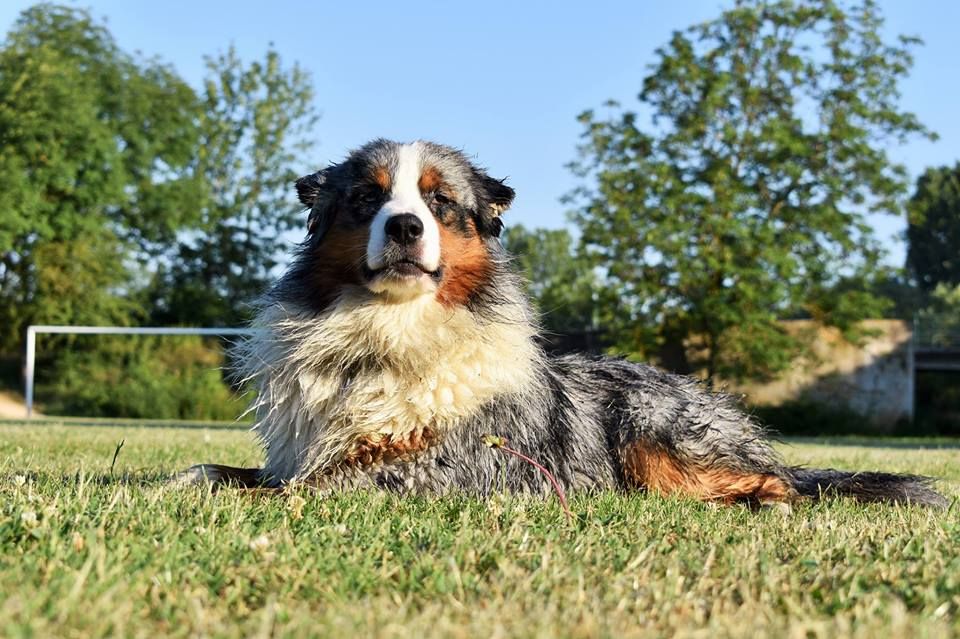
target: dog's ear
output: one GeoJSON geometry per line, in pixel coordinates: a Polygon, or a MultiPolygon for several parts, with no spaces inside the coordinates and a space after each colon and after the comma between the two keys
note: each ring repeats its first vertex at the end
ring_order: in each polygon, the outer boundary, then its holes
{"type": "Polygon", "coordinates": [[[332,223],[335,211],[336,190],[331,182],[331,178],[336,165],[334,165],[315,173],[299,178],[295,184],[300,202],[310,210],[307,222],[307,230],[308,234],[319,237],[324,235],[332,223]]]}
{"type": "Polygon", "coordinates": [[[486,198],[489,204],[490,212],[494,217],[498,217],[510,207],[515,197],[515,190],[504,184],[504,180],[498,180],[482,173],[480,173],[481,183],[486,193],[486,198]]]}
{"type": "Polygon", "coordinates": [[[328,168],[306,176],[301,177],[296,180],[295,184],[299,200],[306,207],[311,209],[316,201],[327,179],[328,173],[330,169],[328,168]]]}
{"type": "Polygon", "coordinates": [[[504,180],[498,180],[491,177],[479,169],[474,169],[481,209],[477,220],[482,232],[486,232],[494,237],[499,237],[503,228],[503,223],[500,217],[511,205],[516,192],[510,187],[504,184],[504,180]]]}

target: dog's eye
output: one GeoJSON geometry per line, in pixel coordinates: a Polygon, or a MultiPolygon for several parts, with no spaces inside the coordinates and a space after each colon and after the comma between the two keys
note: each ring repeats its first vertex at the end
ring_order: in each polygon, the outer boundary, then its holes
{"type": "Polygon", "coordinates": [[[383,195],[379,189],[371,188],[363,188],[357,190],[354,195],[355,199],[359,202],[365,204],[377,204],[383,195]]]}
{"type": "Polygon", "coordinates": [[[450,204],[454,201],[442,193],[438,192],[434,192],[433,196],[436,203],[440,205],[445,205],[450,204]]]}

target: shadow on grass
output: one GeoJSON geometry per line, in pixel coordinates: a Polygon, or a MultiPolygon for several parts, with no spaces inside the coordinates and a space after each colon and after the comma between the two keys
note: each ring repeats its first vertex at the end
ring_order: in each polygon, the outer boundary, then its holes
{"type": "Polygon", "coordinates": [[[960,439],[943,437],[929,438],[901,437],[838,436],[781,436],[776,439],[786,444],[805,444],[838,447],[852,447],[881,448],[911,450],[947,450],[960,449],[960,439]]]}
{"type": "Polygon", "coordinates": [[[22,477],[28,482],[38,485],[76,485],[80,484],[98,486],[133,486],[138,487],[161,486],[168,482],[174,474],[157,471],[129,471],[114,473],[88,473],[84,472],[64,473],[51,473],[40,471],[25,470],[21,472],[6,472],[0,475],[0,484],[12,484],[15,477],[22,477]]]}
{"type": "Polygon", "coordinates": [[[159,420],[105,418],[43,417],[29,420],[23,419],[0,419],[0,426],[30,427],[59,426],[111,428],[159,428],[182,429],[235,430],[250,430],[252,422],[193,421],[185,420],[159,420]]]}
{"type": "Polygon", "coordinates": [[[10,485],[16,482],[15,478],[19,477],[36,486],[42,486],[71,489],[81,486],[107,488],[123,486],[142,489],[159,488],[174,494],[200,490],[212,494],[224,493],[228,495],[233,494],[239,497],[269,500],[294,494],[288,493],[284,488],[266,487],[244,487],[233,484],[217,485],[213,484],[183,485],[174,482],[177,472],[143,471],[130,471],[112,474],[106,473],[50,473],[34,471],[0,473],[0,485],[10,485]]]}

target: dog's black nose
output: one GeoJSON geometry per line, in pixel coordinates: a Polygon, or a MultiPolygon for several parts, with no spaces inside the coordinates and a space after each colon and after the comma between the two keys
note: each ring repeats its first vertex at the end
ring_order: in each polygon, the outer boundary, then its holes
{"type": "Polygon", "coordinates": [[[407,213],[391,216],[386,224],[385,229],[387,236],[401,246],[406,246],[414,243],[422,236],[424,228],[420,219],[415,215],[407,213]]]}

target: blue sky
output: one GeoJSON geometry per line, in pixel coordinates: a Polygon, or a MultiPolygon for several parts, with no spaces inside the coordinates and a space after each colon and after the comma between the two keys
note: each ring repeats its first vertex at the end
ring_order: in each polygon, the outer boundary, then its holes
{"type": "MultiPolygon", "coordinates": [[[[103,0],[76,3],[104,19],[122,47],[161,57],[197,86],[203,75],[202,57],[234,44],[245,59],[260,57],[272,41],[286,62],[298,61],[313,74],[321,116],[313,157],[304,159],[303,173],[343,157],[348,150],[377,135],[403,140],[423,137],[463,148],[498,177],[507,176],[519,194],[508,221],[534,227],[566,225],[565,208],[558,199],[577,184],[564,165],[574,158],[580,128],[575,115],[612,97],[631,107],[655,48],[665,43],[672,31],[715,16],[730,3],[713,0],[553,2],[335,2],[164,0],[103,0]]],[[[960,23],[960,3],[949,0],[881,0],[889,35],[903,33],[921,36],[927,44],[916,52],[915,70],[903,87],[903,104],[942,136],[938,142],[917,140],[892,152],[916,176],[925,166],[955,163],[960,157],[960,45],[955,26],[960,23]]],[[[891,250],[890,262],[902,264],[904,248],[894,237],[904,229],[902,220],[882,215],[870,219],[891,250]]],[[[0,5],[0,29],[7,32],[19,12],[33,2],[5,0],[0,5]]]]}

